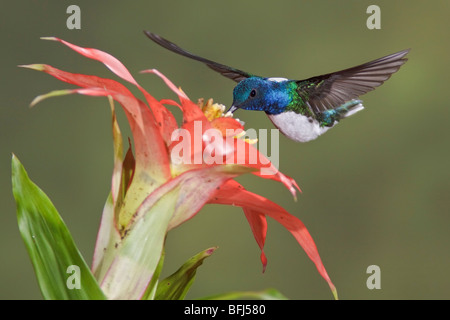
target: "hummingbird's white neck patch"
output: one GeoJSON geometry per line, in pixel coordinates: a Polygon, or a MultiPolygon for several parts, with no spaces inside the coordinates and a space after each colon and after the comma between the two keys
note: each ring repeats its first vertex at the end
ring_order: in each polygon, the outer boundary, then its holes
{"type": "Polygon", "coordinates": [[[267,80],[275,82],[283,82],[288,80],[289,79],[278,77],[271,77],[273,78],[268,78],[267,80]]]}

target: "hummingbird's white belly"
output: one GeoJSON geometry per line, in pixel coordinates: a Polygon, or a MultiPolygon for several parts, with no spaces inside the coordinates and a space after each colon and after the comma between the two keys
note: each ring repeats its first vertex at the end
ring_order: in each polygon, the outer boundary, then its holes
{"type": "MultiPolygon", "coordinates": [[[[273,124],[286,136],[291,139],[297,142],[307,142],[315,139],[319,136],[327,131],[333,127],[321,127],[318,121],[312,118],[309,118],[303,115],[296,113],[292,111],[288,111],[279,114],[273,115],[268,115],[273,124]]],[[[337,123],[336,121],[333,126],[337,123]]]]}

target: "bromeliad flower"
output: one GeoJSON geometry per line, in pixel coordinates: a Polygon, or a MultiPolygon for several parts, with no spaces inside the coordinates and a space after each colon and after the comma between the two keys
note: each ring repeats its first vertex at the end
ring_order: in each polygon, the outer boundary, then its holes
{"type": "MultiPolygon", "coordinates": [[[[58,41],[84,56],[102,62],[116,75],[137,87],[143,94],[145,102],[135,97],[125,86],[114,80],[63,71],[49,65],[39,64],[22,66],[45,72],[63,81],[81,88],[55,91],[35,98],[33,105],[47,97],[75,93],[92,96],[107,96],[118,102],[123,109],[129,122],[133,138],[134,154],[130,146],[124,157],[122,139],[112,102],[114,158],[111,192],[104,208],[91,269],[102,293],[107,299],[183,298],[191,282],[178,281],[182,294],[173,294],[172,288],[158,285],[159,273],[163,263],[165,238],[169,231],[195,216],[203,206],[209,203],[238,206],[242,208],[261,251],[261,259],[264,271],[267,264],[264,248],[267,229],[267,216],[277,220],[291,233],[316,266],[319,272],[329,285],[336,298],[338,294],[325,269],[313,240],[303,223],[280,206],[261,196],[249,191],[233,179],[240,175],[250,173],[265,179],[271,179],[281,182],[296,198],[296,189],[300,190],[293,179],[284,175],[247,139],[243,139],[244,127],[239,121],[223,113],[224,108],[211,102],[196,104],[156,69],[143,71],[158,75],[178,97],[180,101],[166,100],[158,101],[140,86],[122,63],[112,56],[100,50],[80,47],[57,38],[44,39],[58,41]],[[171,105],[180,108],[183,114],[182,126],[178,126],[174,117],[165,105],[171,105]]],[[[15,159],[13,182],[14,192],[18,206],[19,222],[26,218],[19,188],[21,168],[15,159]]],[[[39,251],[39,235],[32,239],[25,226],[21,231],[30,252],[35,249],[39,251]]],[[[194,257],[190,262],[194,271],[204,258],[212,254],[214,247],[194,257]]],[[[46,268],[38,265],[43,261],[32,260],[37,274],[46,272],[46,268]]],[[[170,282],[173,289],[176,282],[173,278],[170,282]]]]}

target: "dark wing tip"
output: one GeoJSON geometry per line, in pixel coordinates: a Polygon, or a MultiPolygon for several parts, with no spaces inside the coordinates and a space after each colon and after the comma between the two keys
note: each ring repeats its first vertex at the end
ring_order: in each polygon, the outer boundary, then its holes
{"type": "Polygon", "coordinates": [[[406,49],[351,68],[301,81],[298,83],[302,86],[310,105],[315,112],[322,112],[328,109],[333,109],[340,106],[344,102],[354,99],[372,90],[381,85],[393,75],[408,60],[405,56],[409,53],[411,49],[406,49]]]}
{"type": "Polygon", "coordinates": [[[158,43],[159,44],[163,41],[161,40],[165,40],[165,39],[158,35],[149,31],[145,30],[143,31],[146,36],[152,40],[158,43]]]}
{"type": "MultiPolygon", "coordinates": [[[[392,54],[394,55],[398,55],[401,58],[407,55],[411,50],[411,48],[406,48],[408,49],[405,49],[396,53],[392,54]]],[[[408,59],[406,58],[405,58],[406,60],[408,59]]]]}
{"type": "Polygon", "coordinates": [[[233,68],[193,54],[181,48],[175,44],[164,38],[156,34],[149,31],[144,30],[144,34],[153,41],[163,47],[173,52],[197,61],[201,62],[205,64],[213,70],[232,80],[239,82],[242,80],[252,76],[252,75],[244,71],[233,68]]]}
{"type": "Polygon", "coordinates": [[[158,36],[157,35],[149,31],[145,30],[143,30],[144,34],[146,34],[149,38],[153,38],[154,36],[158,36]]]}
{"type": "Polygon", "coordinates": [[[145,30],[143,31],[146,36],[152,40],[158,43],[158,44],[163,43],[167,43],[168,41],[168,40],[164,38],[159,35],[149,31],[145,30]]]}
{"type": "Polygon", "coordinates": [[[403,50],[399,52],[397,52],[399,60],[402,60],[403,62],[403,64],[409,60],[406,56],[411,50],[411,48],[410,48],[403,50]]]}
{"type": "Polygon", "coordinates": [[[366,64],[362,65],[362,66],[366,65],[375,64],[385,64],[393,61],[397,61],[401,62],[401,65],[408,61],[408,58],[404,57],[410,52],[411,49],[409,48],[386,56],[375,60],[366,64]]]}
{"type": "Polygon", "coordinates": [[[190,58],[196,58],[194,55],[182,49],[173,43],[157,34],[147,31],[144,30],[144,34],[153,41],[163,47],[175,53],[177,53],[186,56],[190,58]]]}

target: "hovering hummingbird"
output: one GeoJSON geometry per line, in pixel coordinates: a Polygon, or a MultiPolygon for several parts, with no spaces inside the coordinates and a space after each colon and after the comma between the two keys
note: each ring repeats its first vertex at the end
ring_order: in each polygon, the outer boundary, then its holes
{"type": "Polygon", "coordinates": [[[407,61],[405,57],[409,51],[408,49],[347,69],[302,80],[296,80],[274,77],[260,77],[201,57],[186,51],[175,44],[154,33],[143,31],[149,38],[166,49],[189,58],[202,62],[212,69],[228,78],[238,82],[233,91],[233,103],[229,111],[233,112],[239,109],[264,111],[276,127],[287,137],[298,142],[305,142],[313,140],[333,127],[342,119],[354,114],[364,108],[362,101],[357,98],[381,85],[407,61]]]}

